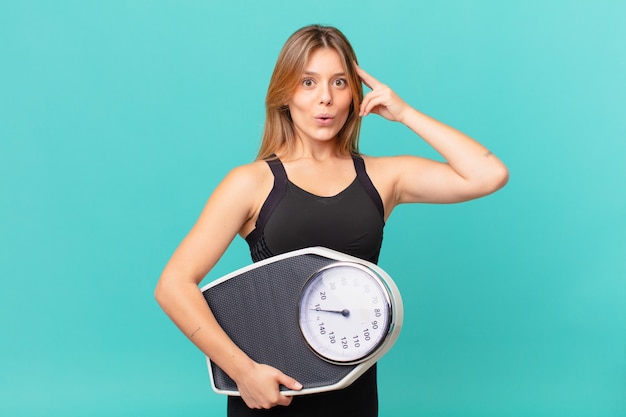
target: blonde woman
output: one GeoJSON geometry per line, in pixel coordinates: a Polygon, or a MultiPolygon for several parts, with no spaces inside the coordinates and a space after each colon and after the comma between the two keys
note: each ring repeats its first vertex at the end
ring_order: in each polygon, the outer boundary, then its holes
{"type": "Polygon", "coordinates": [[[280,393],[279,384],[296,391],[302,388],[300,383],[279,370],[250,359],[221,329],[197,286],[220,258],[237,234],[247,240],[254,261],[305,247],[323,246],[374,262],[378,260],[385,222],[397,205],[407,203],[455,203],[485,196],[504,186],[509,177],[504,164],[486,148],[464,134],[423,114],[406,103],[392,90],[359,67],[355,53],[345,37],[337,28],[313,25],[297,30],[287,41],[279,55],[267,92],[265,128],[257,160],[232,170],[212,193],[197,222],[170,259],[159,280],[155,295],[163,310],[195,345],[235,381],[242,397],[228,397],[228,416],[284,415],[295,416],[376,416],[378,412],[376,365],[347,388],[335,392],[289,397],[280,393]],[[372,157],[359,154],[358,142],[361,119],[373,113],[405,125],[442,155],[444,163],[415,156],[372,157]],[[362,83],[372,89],[364,97],[362,83]]]}

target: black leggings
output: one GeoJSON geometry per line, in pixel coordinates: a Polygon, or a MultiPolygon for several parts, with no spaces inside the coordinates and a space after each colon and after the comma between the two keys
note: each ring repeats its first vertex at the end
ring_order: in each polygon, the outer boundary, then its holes
{"type": "Polygon", "coordinates": [[[277,406],[268,410],[250,409],[240,397],[228,397],[227,417],[255,417],[262,416],[287,417],[378,417],[378,405],[376,375],[376,364],[356,381],[345,389],[322,393],[298,396],[294,396],[292,403],[288,407],[277,406]]]}

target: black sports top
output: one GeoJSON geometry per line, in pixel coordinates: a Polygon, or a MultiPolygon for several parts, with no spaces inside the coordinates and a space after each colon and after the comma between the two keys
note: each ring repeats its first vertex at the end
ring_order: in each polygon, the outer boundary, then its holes
{"type": "Polygon", "coordinates": [[[335,196],[321,197],[305,191],[289,181],[284,167],[279,159],[274,159],[267,162],[274,175],[274,185],[259,213],[254,229],[246,238],[250,248],[252,258],[255,262],[275,255],[303,248],[314,246],[322,246],[332,249],[376,263],[378,258],[383,238],[384,212],[382,200],[366,172],[363,159],[355,154],[353,160],[356,172],[356,178],[349,186],[335,196]]]}
{"type": "MultiPolygon", "coordinates": [[[[288,180],[286,172],[280,160],[274,159],[267,162],[274,175],[274,185],[261,209],[254,230],[246,237],[254,262],[279,254],[311,246],[322,246],[377,263],[383,237],[384,215],[382,200],[366,172],[363,159],[356,154],[353,159],[357,177],[351,184],[337,195],[330,197],[321,197],[305,191],[288,180]]],[[[341,390],[295,397],[288,407],[279,406],[266,410],[249,409],[240,397],[229,397],[227,416],[232,417],[285,416],[294,417],[374,417],[378,415],[378,402],[376,376],[377,368],[375,364],[352,384],[341,390]]]]}

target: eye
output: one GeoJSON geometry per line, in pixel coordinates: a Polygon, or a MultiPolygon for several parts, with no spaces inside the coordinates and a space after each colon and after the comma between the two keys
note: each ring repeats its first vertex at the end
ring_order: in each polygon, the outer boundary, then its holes
{"type": "Polygon", "coordinates": [[[341,88],[345,88],[347,85],[347,80],[342,78],[341,78],[334,80],[334,82],[333,83],[335,87],[341,88]]]}
{"type": "Polygon", "coordinates": [[[307,78],[302,80],[302,86],[306,87],[304,88],[309,88],[313,87],[315,83],[313,79],[309,78],[307,78]]]}

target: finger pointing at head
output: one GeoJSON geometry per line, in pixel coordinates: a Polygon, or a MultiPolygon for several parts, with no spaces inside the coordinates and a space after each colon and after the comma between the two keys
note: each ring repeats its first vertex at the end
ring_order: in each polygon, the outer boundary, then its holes
{"type": "Polygon", "coordinates": [[[370,75],[360,67],[359,66],[355,64],[356,66],[357,73],[361,79],[364,84],[368,87],[373,90],[379,83],[375,78],[370,75]]]}

